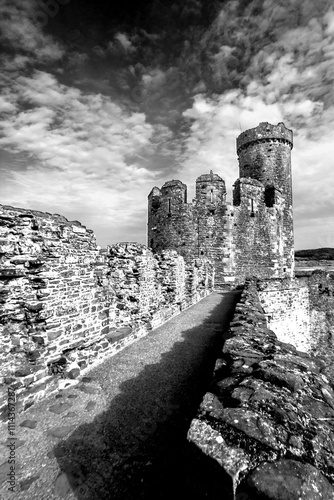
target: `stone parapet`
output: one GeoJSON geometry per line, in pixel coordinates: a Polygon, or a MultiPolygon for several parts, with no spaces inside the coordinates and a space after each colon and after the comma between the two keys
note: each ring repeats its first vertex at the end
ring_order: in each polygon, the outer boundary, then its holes
{"type": "Polygon", "coordinates": [[[213,269],[210,263],[202,259],[186,262],[174,251],[167,251],[155,256],[146,246],[133,243],[116,244],[101,252],[96,244],[94,233],[76,221],[72,222],[61,216],[10,207],[0,206],[0,386],[2,390],[0,397],[0,410],[5,409],[7,388],[15,388],[21,410],[27,408],[36,400],[57,389],[57,380],[65,377],[76,378],[88,368],[120,350],[207,295],[213,288],[213,269]]]}
{"type": "Polygon", "coordinates": [[[241,133],[237,138],[236,145],[237,143],[237,154],[239,154],[240,150],[252,143],[259,141],[273,140],[282,141],[289,143],[290,147],[293,148],[293,131],[285,127],[284,123],[281,122],[276,125],[273,125],[267,122],[261,122],[257,127],[247,130],[241,133]]]}
{"type": "Polygon", "coordinates": [[[253,500],[265,498],[285,500],[301,498],[325,500],[334,498],[334,461],[332,436],[334,431],[334,392],[324,372],[325,362],[299,351],[290,344],[279,341],[274,333],[267,328],[266,318],[260,302],[255,281],[247,281],[230,326],[229,336],[216,363],[213,381],[201,404],[196,417],[192,421],[187,437],[194,446],[194,450],[201,450],[203,464],[211,473],[211,481],[216,482],[223,499],[249,498],[253,500]]]}

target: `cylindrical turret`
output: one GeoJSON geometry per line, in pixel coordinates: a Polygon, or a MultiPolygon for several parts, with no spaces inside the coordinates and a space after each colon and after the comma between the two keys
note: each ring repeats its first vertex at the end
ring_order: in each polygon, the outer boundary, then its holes
{"type": "MultiPolygon", "coordinates": [[[[265,206],[273,209],[277,205],[276,200],[282,200],[280,204],[283,218],[282,233],[280,237],[280,243],[283,248],[283,271],[291,274],[293,267],[293,224],[292,199],[291,154],[293,143],[293,134],[282,122],[275,125],[263,121],[257,127],[244,131],[237,139],[237,151],[239,163],[240,178],[250,178],[261,182],[265,188],[263,200],[265,206]]],[[[239,202],[237,189],[235,195],[235,203],[239,202]]]]}
{"type": "Polygon", "coordinates": [[[237,137],[237,152],[239,159],[240,178],[245,177],[249,177],[259,180],[266,186],[273,186],[285,192],[291,202],[291,150],[293,146],[293,136],[292,131],[286,128],[283,123],[272,125],[267,122],[261,122],[258,127],[247,130],[237,137]]]}
{"type": "Polygon", "coordinates": [[[165,183],[160,190],[159,188],[153,188],[148,198],[149,203],[148,220],[148,245],[155,253],[165,249],[173,249],[177,251],[186,258],[194,255],[194,247],[195,233],[193,223],[193,219],[192,206],[187,204],[187,186],[180,181],[174,179],[165,183]]]}

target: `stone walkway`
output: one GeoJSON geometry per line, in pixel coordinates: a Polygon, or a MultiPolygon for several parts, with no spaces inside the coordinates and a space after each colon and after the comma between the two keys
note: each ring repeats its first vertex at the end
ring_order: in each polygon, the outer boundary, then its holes
{"type": "MultiPolygon", "coordinates": [[[[239,292],[220,293],[215,292],[156,330],[91,370],[85,377],[64,389],[56,395],[36,404],[17,418],[15,452],[18,465],[15,492],[8,491],[7,475],[9,471],[7,460],[10,452],[7,427],[3,425],[0,430],[0,500],[53,500],[61,498],[68,500],[106,500],[188,498],[191,487],[193,470],[189,464],[189,445],[186,439],[188,429],[211,379],[213,366],[233,312],[239,292]]],[[[191,492],[191,498],[196,500],[196,492],[191,492]]]]}

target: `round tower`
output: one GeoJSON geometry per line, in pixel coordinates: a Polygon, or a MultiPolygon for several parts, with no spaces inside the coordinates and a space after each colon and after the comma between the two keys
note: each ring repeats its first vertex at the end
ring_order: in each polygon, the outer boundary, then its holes
{"type": "Polygon", "coordinates": [[[148,197],[148,245],[155,253],[167,249],[174,249],[181,255],[187,259],[194,255],[195,235],[192,205],[187,205],[187,186],[180,181],[174,179],[165,183],[161,189],[154,187],[148,197]]]}
{"type": "Polygon", "coordinates": [[[251,178],[261,182],[264,186],[263,204],[269,208],[278,210],[282,213],[283,223],[282,232],[279,244],[283,245],[283,258],[282,273],[292,274],[294,256],[292,198],[291,153],[293,145],[293,133],[281,122],[275,125],[263,121],[257,127],[245,131],[237,137],[237,150],[239,165],[240,178],[251,178]],[[278,203],[279,198],[283,201],[278,203]]]}
{"type": "Polygon", "coordinates": [[[213,173],[212,169],[209,174],[204,174],[200,176],[196,179],[196,200],[201,202],[205,204],[225,204],[226,200],[226,190],[225,181],[218,175],[213,173]]]}
{"type": "Polygon", "coordinates": [[[239,162],[240,178],[245,177],[250,177],[259,180],[266,186],[273,186],[285,193],[292,202],[291,193],[292,189],[291,184],[291,150],[293,146],[293,134],[291,130],[287,129],[283,123],[273,125],[266,122],[262,122],[255,128],[247,130],[238,136],[237,141],[237,151],[239,162]]]}

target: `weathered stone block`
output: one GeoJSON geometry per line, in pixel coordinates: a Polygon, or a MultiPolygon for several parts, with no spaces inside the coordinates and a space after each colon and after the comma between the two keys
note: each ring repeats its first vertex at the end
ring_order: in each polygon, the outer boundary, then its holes
{"type": "Polygon", "coordinates": [[[273,463],[264,462],[252,471],[243,482],[238,489],[238,495],[246,494],[253,499],[266,499],[295,500],[303,499],[308,500],[321,500],[334,499],[334,488],[324,476],[314,467],[308,464],[304,464],[294,460],[288,459],[283,459],[273,463]]]}
{"type": "Polygon", "coordinates": [[[20,368],[15,371],[15,376],[18,377],[24,377],[31,374],[33,371],[31,367],[29,366],[25,366],[20,368]]]}
{"type": "Polygon", "coordinates": [[[49,331],[47,332],[47,336],[49,341],[52,341],[60,337],[63,333],[63,331],[59,330],[55,331],[49,331]]]}

